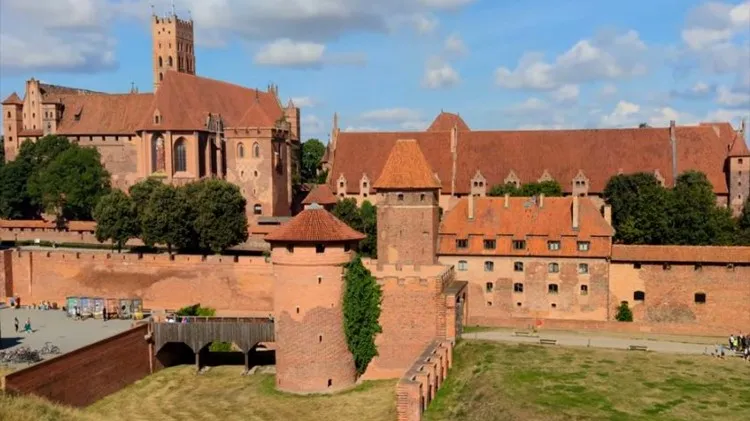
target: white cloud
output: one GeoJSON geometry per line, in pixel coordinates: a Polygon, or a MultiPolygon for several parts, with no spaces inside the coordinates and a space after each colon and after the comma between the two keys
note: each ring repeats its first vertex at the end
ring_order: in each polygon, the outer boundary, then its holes
{"type": "Polygon", "coordinates": [[[605,126],[621,126],[627,124],[632,124],[633,118],[639,115],[641,107],[637,104],[622,100],[621,99],[610,114],[603,116],[602,115],[601,124],[605,126]]]}
{"type": "Polygon", "coordinates": [[[750,107],[750,91],[742,90],[734,91],[725,86],[718,86],[717,93],[716,102],[720,105],[728,107],[750,107]]]}
{"type": "Polygon", "coordinates": [[[402,123],[411,120],[418,120],[422,114],[419,111],[407,108],[388,108],[384,109],[378,109],[365,112],[361,114],[359,118],[362,120],[372,122],[397,122],[402,123]]]}
{"type": "Polygon", "coordinates": [[[499,67],[495,73],[496,83],[504,88],[551,90],[566,84],[575,84],[597,80],[610,80],[623,79],[644,74],[647,70],[644,57],[648,50],[636,31],[632,30],[622,34],[604,32],[591,39],[580,40],[567,51],[556,57],[553,63],[545,62],[543,54],[530,52],[523,55],[516,68],[512,70],[506,67],[499,67]]]}
{"type": "Polygon", "coordinates": [[[444,42],[444,49],[447,54],[453,56],[463,56],[467,54],[468,50],[466,46],[461,38],[458,33],[454,33],[449,35],[444,42]]]}
{"type": "Polygon", "coordinates": [[[738,127],[742,119],[746,119],[746,123],[750,118],[750,110],[746,109],[743,110],[739,109],[718,109],[708,113],[702,121],[711,122],[728,122],[732,123],[736,127],[738,127]]]}
{"type": "Polygon", "coordinates": [[[578,85],[563,85],[552,93],[552,98],[556,101],[560,103],[565,103],[574,102],[578,99],[580,91],[578,85]]]}
{"type": "Polygon", "coordinates": [[[438,25],[438,20],[433,15],[429,14],[415,14],[412,19],[414,26],[417,32],[421,34],[429,34],[434,32],[438,25]]]}
{"type": "Polygon", "coordinates": [[[302,116],[300,120],[301,125],[305,132],[316,134],[322,133],[324,127],[323,122],[316,116],[311,114],[307,114],[302,116]]]}
{"type": "Polygon", "coordinates": [[[476,0],[417,0],[422,4],[431,7],[441,9],[452,9],[467,5],[474,2],[476,0]]]}
{"type": "Polygon", "coordinates": [[[255,63],[261,65],[295,67],[309,67],[321,65],[326,47],[322,44],[307,42],[295,42],[289,39],[279,39],[262,47],[254,58],[255,63]]]}
{"type": "Polygon", "coordinates": [[[543,100],[536,97],[531,97],[521,103],[513,105],[505,109],[505,112],[509,114],[523,114],[546,110],[549,108],[549,104],[543,100]]]}
{"type": "Polygon", "coordinates": [[[646,107],[627,101],[621,100],[610,114],[601,116],[600,125],[604,127],[638,127],[641,123],[645,123],[653,127],[664,127],[668,126],[673,119],[679,125],[694,125],[700,121],[695,116],[689,113],[679,111],[667,106],[657,107],[646,107]]]}
{"type": "Polygon", "coordinates": [[[692,87],[684,90],[673,90],[669,93],[671,97],[700,100],[704,100],[712,95],[716,92],[716,86],[712,84],[705,83],[705,82],[700,81],[695,83],[692,87]]]}
{"type": "Polygon", "coordinates": [[[380,131],[380,129],[376,127],[370,126],[347,126],[347,127],[343,129],[343,131],[348,132],[375,132],[380,131]]]}
{"type": "Polygon", "coordinates": [[[427,88],[432,89],[437,89],[446,88],[457,85],[460,81],[460,74],[448,63],[436,58],[428,60],[423,78],[422,85],[427,88]]]}
{"type": "Polygon", "coordinates": [[[607,83],[602,86],[599,91],[599,96],[603,98],[609,98],[615,95],[618,91],[616,85],[609,83],[607,83]]]}
{"type": "Polygon", "coordinates": [[[428,127],[430,123],[423,120],[416,120],[412,121],[407,121],[400,124],[400,128],[404,130],[411,131],[424,131],[428,127]]]}
{"type": "Polygon", "coordinates": [[[314,99],[310,97],[306,96],[302,97],[292,97],[291,99],[295,106],[301,108],[308,108],[317,105],[317,101],[314,99]]]}

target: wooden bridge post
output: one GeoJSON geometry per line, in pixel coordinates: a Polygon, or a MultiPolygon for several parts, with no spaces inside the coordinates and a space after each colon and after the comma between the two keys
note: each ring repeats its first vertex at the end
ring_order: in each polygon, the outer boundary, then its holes
{"type": "Polygon", "coordinates": [[[195,358],[196,372],[199,373],[200,373],[201,368],[200,361],[200,351],[196,352],[195,353],[195,358]]]}

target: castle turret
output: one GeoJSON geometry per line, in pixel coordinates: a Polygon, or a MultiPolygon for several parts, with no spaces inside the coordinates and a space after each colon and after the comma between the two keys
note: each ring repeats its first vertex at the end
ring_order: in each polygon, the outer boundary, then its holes
{"type": "Polygon", "coordinates": [[[383,196],[377,208],[378,227],[388,227],[378,231],[378,262],[388,264],[402,263],[407,264],[434,264],[436,260],[438,227],[439,223],[439,193],[440,185],[416,141],[412,139],[407,140],[401,139],[396,142],[383,168],[380,176],[373,186],[383,196]]]}
{"type": "Polygon", "coordinates": [[[736,134],[732,144],[729,149],[727,158],[728,180],[728,205],[735,216],[740,216],[747,198],[750,197],[750,149],[746,146],[745,137],[744,119],[740,129],[736,134]]]}
{"type": "Polygon", "coordinates": [[[294,393],[319,393],[332,392],[353,386],[356,379],[354,362],[345,338],[342,305],[344,265],[352,259],[354,248],[365,236],[351,228],[317,204],[311,204],[293,219],[265,237],[271,245],[271,257],[275,276],[274,299],[276,354],[276,377],[278,389],[294,393]]]}
{"type": "Polygon", "coordinates": [[[22,109],[23,111],[23,102],[14,91],[11,95],[2,102],[3,122],[5,126],[4,138],[5,160],[8,161],[14,160],[20,147],[20,143],[19,134],[23,128],[22,109]]]}
{"type": "Polygon", "coordinates": [[[194,29],[192,20],[185,20],[179,19],[173,10],[171,15],[163,17],[152,15],[153,62],[154,92],[158,89],[168,70],[195,75],[194,29]]]}

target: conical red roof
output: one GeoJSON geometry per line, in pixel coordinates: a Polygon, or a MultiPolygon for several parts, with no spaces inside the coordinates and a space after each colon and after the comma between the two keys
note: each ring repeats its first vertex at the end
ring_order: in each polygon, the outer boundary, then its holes
{"type": "Polygon", "coordinates": [[[329,186],[326,184],[319,184],[314,187],[308,194],[305,198],[302,203],[304,205],[309,205],[315,203],[322,205],[329,205],[337,203],[337,200],[335,196],[331,191],[329,186]]]}
{"type": "Polygon", "coordinates": [[[21,105],[24,103],[23,102],[20,98],[16,93],[17,92],[14,92],[6,98],[2,103],[4,105],[21,105]]]}
{"type": "Polygon", "coordinates": [[[422,152],[416,140],[412,139],[398,139],[394,145],[383,168],[379,177],[374,185],[375,189],[438,189],[441,187],[435,176],[433,171],[422,152]]]}
{"type": "Polygon", "coordinates": [[[265,236],[265,240],[271,242],[308,242],[312,243],[327,242],[338,242],[360,240],[364,239],[365,235],[353,229],[324,209],[321,206],[313,204],[305,209],[291,220],[265,236]]]}
{"type": "Polygon", "coordinates": [[[449,131],[456,127],[460,131],[469,131],[470,129],[463,119],[457,114],[445,112],[441,112],[427,129],[426,131],[449,131]]]}
{"type": "Polygon", "coordinates": [[[743,137],[737,134],[731,147],[728,154],[729,157],[743,157],[750,156],[750,151],[747,146],[743,137]]]}

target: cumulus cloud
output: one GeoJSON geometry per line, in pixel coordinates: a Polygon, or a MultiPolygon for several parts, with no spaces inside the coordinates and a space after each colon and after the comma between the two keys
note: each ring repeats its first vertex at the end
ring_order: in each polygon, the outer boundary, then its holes
{"type": "Polygon", "coordinates": [[[725,86],[719,86],[716,91],[717,94],[716,101],[719,105],[727,107],[743,107],[750,108],[750,91],[742,89],[743,90],[733,90],[725,86]]]}
{"type": "Polygon", "coordinates": [[[326,48],[325,45],[311,42],[295,42],[289,39],[280,39],[268,44],[261,48],[254,58],[255,63],[260,65],[294,67],[312,67],[321,65],[326,48]]]}
{"type": "Polygon", "coordinates": [[[291,99],[295,106],[301,108],[307,108],[315,106],[318,102],[314,99],[308,96],[303,96],[305,97],[292,97],[291,99]]]}
{"type": "Polygon", "coordinates": [[[466,46],[458,33],[454,33],[449,35],[444,42],[444,50],[447,55],[456,57],[460,57],[465,55],[469,52],[466,46]]]}
{"type": "Polygon", "coordinates": [[[638,127],[641,123],[645,123],[653,127],[664,127],[669,125],[672,120],[676,121],[680,125],[691,125],[696,124],[700,121],[695,116],[687,112],[680,112],[671,107],[666,106],[656,107],[645,107],[635,103],[622,100],[617,104],[612,112],[601,116],[600,125],[604,127],[638,127]]]}
{"type": "Polygon", "coordinates": [[[698,100],[702,100],[710,97],[715,93],[717,88],[714,84],[710,84],[703,82],[699,81],[689,88],[682,90],[673,90],[670,92],[670,96],[676,98],[691,99],[698,100]]]}
{"type": "Polygon", "coordinates": [[[417,110],[406,108],[386,108],[384,109],[378,109],[365,112],[361,114],[359,118],[364,121],[370,122],[393,123],[403,123],[407,121],[419,120],[422,114],[417,110]]]}
{"type": "Polygon", "coordinates": [[[438,89],[451,87],[457,85],[460,81],[460,75],[449,63],[437,58],[433,58],[428,61],[423,78],[422,85],[429,89],[438,89]]]}
{"type": "Polygon", "coordinates": [[[565,84],[576,84],[598,80],[611,80],[622,79],[645,74],[647,69],[644,56],[648,50],[636,31],[632,30],[621,34],[603,32],[591,39],[580,40],[568,50],[555,58],[554,62],[546,62],[542,53],[528,52],[523,55],[515,69],[500,66],[495,73],[496,84],[506,88],[521,89],[554,90],[565,84]]]}
{"type": "Polygon", "coordinates": [[[417,32],[421,34],[429,34],[434,32],[438,25],[438,20],[433,15],[429,14],[417,14],[412,17],[412,22],[417,32]]]}
{"type": "Polygon", "coordinates": [[[574,102],[578,99],[580,91],[578,85],[563,85],[552,93],[552,98],[559,103],[567,103],[574,102]]]}

